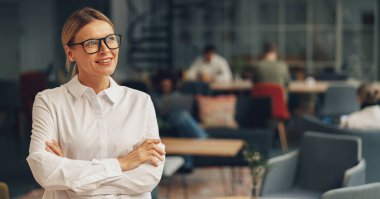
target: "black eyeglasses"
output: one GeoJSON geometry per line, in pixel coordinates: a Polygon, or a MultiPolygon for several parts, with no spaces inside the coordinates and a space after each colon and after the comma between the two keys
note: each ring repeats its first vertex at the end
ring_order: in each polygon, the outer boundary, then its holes
{"type": "Polygon", "coordinates": [[[101,46],[101,41],[103,41],[109,49],[114,50],[112,49],[116,49],[120,47],[121,39],[121,35],[115,34],[114,35],[110,35],[106,37],[97,39],[89,39],[85,41],[78,43],[69,43],[68,46],[81,45],[86,53],[88,54],[92,54],[96,53],[100,50],[101,46]]]}

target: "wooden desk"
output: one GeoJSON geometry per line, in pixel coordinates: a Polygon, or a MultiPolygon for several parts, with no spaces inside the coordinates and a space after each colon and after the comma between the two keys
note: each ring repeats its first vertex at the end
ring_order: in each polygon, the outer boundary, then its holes
{"type": "MultiPolygon", "coordinates": [[[[214,199],[251,199],[251,197],[249,196],[227,196],[225,197],[221,197],[211,198],[214,199]]],[[[256,199],[278,199],[280,198],[265,197],[260,197],[258,198],[256,199]]]]}
{"type": "Polygon", "coordinates": [[[184,155],[190,155],[209,156],[232,157],[236,156],[236,155],[242,147],[244,142],[243,140],[233,139],[205,139],[183,138],[172,138],[166,137],[168,138],[162,138],[161,140],[166,146],[165,150],[167,154],[184,155]]]}
{"type": "Polygon", "coordinates": [[[291,83],[290,81],[288,88],[288,92],[294,93],[307,94],[313,94],[313,93],[317,94],[326,92],[328,88],[332,85],[350,85],[355,87],[359,87],[360,82],[356,81],[316,81],[312,83],[308,83],[305,81],[292,81],[291,83]]]}
{"type": "Polygon", "coordinates": [[[252,87],[252,82],[248,80],[242,80],[242,81],[224,82],[218,82],[210,84],[210,86],[211,90],[218,91],[239,91],[250,90],[252,87]]]}
{"type": "Polygon", "coordinates": [[[304,81],[293,81],[289,83],[288,88],[288,92],[291,93],[306,93],[304,94],[311,93],[325,93],[328,88],[330,83],[326,82],[317,81],[311,84],[312,83],[307,83],[304,81]]]}

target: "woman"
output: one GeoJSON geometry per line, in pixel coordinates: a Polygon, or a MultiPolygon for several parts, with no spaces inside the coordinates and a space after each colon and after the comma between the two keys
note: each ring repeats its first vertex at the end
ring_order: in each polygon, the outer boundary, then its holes
{"type": "Polygon", "coordinates": [[[33,121],[30,151],[27,161],[37,182],[45,189],[44,198],[129,198],[147,199],[152,197],[150,193],[158,183],[162,175],[164,158],[164,146],[160,143],[156,117],[151,99],[147,94],[125,87],[120,86],[110,77],[116,68],[120,43],[120,36],[115,33],[115,29],[111,21],[99,11],[89,8],[85,8],[73,13],[65,22],[62,33],[62,42],[66,55],[66,65],[68,69],[73,65],[74,75],[70,81],[60,87],[38,93],[33,106],[33,121]]]}
{"type": "Polygon", "coordinates": [[[278,83],[285,87],[287,86],[291,78],[290,77],[290,73],[288,67],[288,66],[285,62],[281,61],[278,59],[279,57],[277,48],[274,43],[268,42],[264,44],[263,49],[262,55],[260,56],[260,60],[256,65],[254,68],[254,75],[253,80],[255,83],[262,82],[278,83]]]}
{"type": "Polygon", "coordinates": [[[345,128],[363,130],[380,130],[380,108],[378,104],[378,91],[374,88],[372,84],[368,83],[362,83],[357,90],[357,100],[361,107],[361,110],[350,114],[350,115],[341,117],[341,122],[340,127],[345,128]]]}

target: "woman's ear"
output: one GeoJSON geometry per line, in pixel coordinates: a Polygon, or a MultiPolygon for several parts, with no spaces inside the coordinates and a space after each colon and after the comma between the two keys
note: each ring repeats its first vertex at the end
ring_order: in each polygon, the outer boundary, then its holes
{"type": "Polygon", "coordinates": [[[69,46],[65,45],[64,49],[67,57],[70,62],[74,62],[75,61],[75,57],[74,59],[72,51],[69,46]]]}

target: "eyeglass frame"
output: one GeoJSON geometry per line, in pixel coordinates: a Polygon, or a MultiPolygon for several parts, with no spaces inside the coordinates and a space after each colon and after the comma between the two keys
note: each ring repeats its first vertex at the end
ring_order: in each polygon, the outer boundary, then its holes
{"type": "Polygon", "coordinates": [[[88,39],[82,42],[76,43],[71,43],[73,42],[68,43],[69,48],[70,47],[76,45],[81,45],[85,53],[90,54],[94,54],[99,52],[101,48],[102,42],[103,41],[105,45],[106,45],[108,49],[112,50],[120,48],[121,44],[121,35],[119,34],[111,34],[113,35],[109,35],[105,37],[97,39],[88,39]],[[85,41],[86,42],[91,40],[97,40],[99,41],[98,45],[98,49],[97,51],[92,53],[88,53],[85,48],[84,45],[85,41]],[[119,38],[119,46],[116,48],[110,48],[107,43],[106,40],[106,39],[111,36],[118,36],[119,38]]]}

